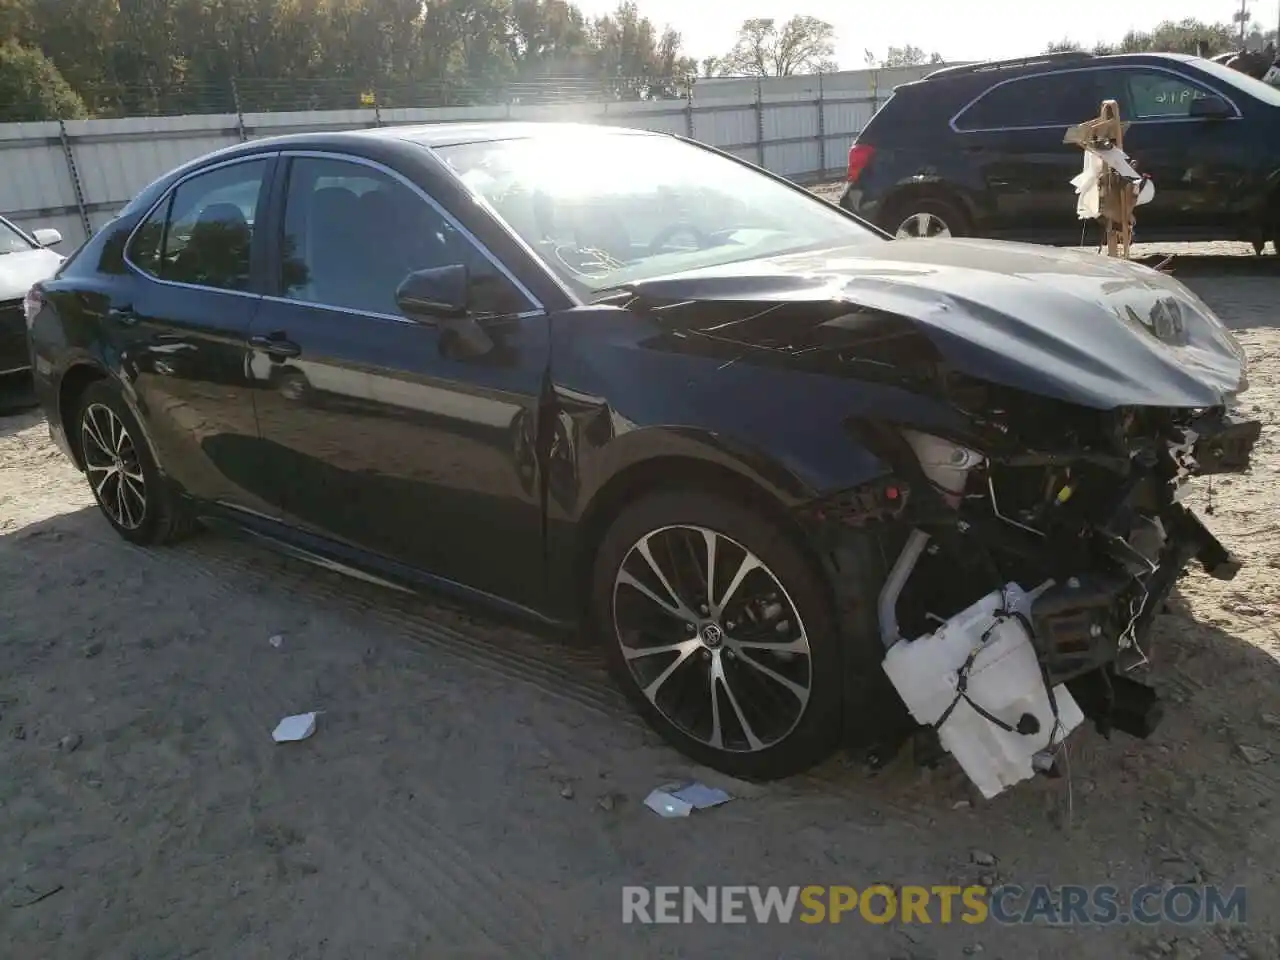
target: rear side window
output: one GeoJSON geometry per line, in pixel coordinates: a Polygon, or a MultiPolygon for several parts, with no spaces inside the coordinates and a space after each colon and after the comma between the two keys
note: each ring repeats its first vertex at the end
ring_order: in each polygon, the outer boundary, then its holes
{"type": "Polygon", "coordinates": [[[246,291],[250,288],[251,252],[257,206],[269,164],[266,158],[226,166],[186,179],[161,202],[137,230],[128,250],[129,260],[139,269],[159,279],[222,290],[246,291]]]}
{"type": "Polygon", "coordinates": [[[1067,127],[1087,120],[1097,115],[1100,102],[1096,71],[1068,71],[1009,80],[992,87],[961,113],[955,120],[956,129],[963,131],[991,130],[1056,126],[1067,127]]]}

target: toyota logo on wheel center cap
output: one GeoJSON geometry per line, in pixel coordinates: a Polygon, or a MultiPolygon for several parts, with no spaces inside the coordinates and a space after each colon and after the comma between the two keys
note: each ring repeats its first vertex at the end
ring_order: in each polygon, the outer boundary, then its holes
{"type": "Polygon", "coordinates": [[[714,648],[719,646],[722,642],[724,638],[723,632],[719,625],[714,623],[706,623],[701,630],[701,638],[703,643],[708,647],[714,648]]]}

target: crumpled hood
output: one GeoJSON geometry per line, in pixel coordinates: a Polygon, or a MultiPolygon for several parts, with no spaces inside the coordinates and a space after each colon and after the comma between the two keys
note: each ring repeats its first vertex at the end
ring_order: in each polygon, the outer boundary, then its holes
{"type": "Polygon", "coordinates": [[[735,314],[760,338],[760,318],[768,311],[768,340],[775,345],[790,332],[801,338],[817,324],[836,327],[867,311],[907,320],[929,339],[948,365],[970,376],[1090,407],[1147,406],[1198,408],[1222,405],[1246,387],[1244,352],[1209,307],[1177,280],[1139,264],[1075,251],[995,241],[946,239],[882,242],[731,264],[629,285],[640,306],[683,305],[684,309],[655,310],[658,321],[729,336],[735,314]],[[698,304],[717,305],[707,327],[700,326],[698,304]]]}
{"type": "Polygon", "coordinates": [[[49,278],[57,269],[64,257],[48,249],[36,249],[25,251],[0,255],[0,302],[5,302],[23,297],[34,283],[49,278]]]}

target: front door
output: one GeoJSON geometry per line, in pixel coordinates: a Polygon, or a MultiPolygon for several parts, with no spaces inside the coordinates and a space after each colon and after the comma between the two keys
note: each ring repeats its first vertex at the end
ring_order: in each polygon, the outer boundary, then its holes
{"type": "Polygon", "coordinates": [[[1202,230],[1220,230],[1246,217],[1256,198],[1250,183],[1250,152],[1238,141],[1245,123],[1238,115],[1227,119],[1191,116],[1192,104],[1216,93],[1185,76],[1159,69],[1134,67],[1108,71],[1115,76],[1115,98],[1121,101],[1123,118],[1132,121],[1125,133],[1125,148],[1141,172],[1151,175],[1156,192],[1151,202],[1136,210],[1137,233],[1140,239],[1144,227],[1171,236],[1200,235],[1202,230]]]}
{"type": "Polygon", "coordinates": [[[274,155],[256,155],[200,172],[178,183],[139,225],[125,252],[131,276],[114,296],[106,322],[115,325],[124,367],[131,372],[136,401],[165,471],[190,494],[203,500],[260,512],[270,512],[254,470],[258,440],[252,385],[244,351],[250,327],[261,304],[263,233],[259,228],[275,161],[274,155]]]}
{"type": "Polygon", "coordinates": [[[535,466],[522,441],[532,433],[549,358],[548,319],[539,306],[427,195],[384,167],[346,157],[306,155],[287,158],[277,297],[268,298],[252,327],[250,368],[259,385],[258,412],[273,496],[289,521],[307,531],[526,606],[537,606],[542,594],[542,514],[535,466]],[[467,351],[442,329],[410,321],[397,307],[396,287],[412,271],[464,262],[471,270],[471,304],[494,345],[486,352],[467,351]]]}

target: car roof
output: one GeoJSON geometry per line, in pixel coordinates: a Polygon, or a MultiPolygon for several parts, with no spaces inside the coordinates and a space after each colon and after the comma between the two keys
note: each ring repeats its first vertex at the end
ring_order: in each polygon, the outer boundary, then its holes
{"type": "Polygon", "coordinates": [[[544,121],[495,120],[486,122],[458,121],[325,131],[310,130],[258,138],[227,146],[189,161],[169,171],[135,196],[123,210],[121,215],[150,205],[156,197],[178,179],[206,166],[273,151],[296,149],[348,149],[356,151],[385,153],[387,149],[413,150],[415,146],[429,157],[432,149],[467,144],[531,138],[564,140],[569,137],[672,136],[658,132],[617,126],[544,121]]]}
{"type": "Polygon", "coordinates": [[[981,61],[940,68],[928,74],[920,80],[901,85],[903,87],[927,87],[940,81],[980,78],[1007,77],[1121,65],[1149,63],[1190,63],[1202,58],[1182,53],[1126,53],[1098,55],[1082,51],[1050,53],[1016,59],[981,61]]]}
{"type": "Polygon", "coordinates": [[[504,120],[482,122],[466,121],[383,127],[359,131],[360,135],[375,137],[390,137],[420,144],[431,148],[514,139],[598,135],[602,136],[623,135],[662,135],[648,131],[629,128],[576,123],[504,120]]]}
{"type": "Polygon", "coordinates": [[[357,148],[361,145],[405,143],[431,149],[477,143],[536,138],[543,139],[592,136],[671,136],[653,131],[621,127],[578,123],[502,120],[485,122],[465,121],[442,122],[327,131],[307,131],[269,136],[230,146],[195,160],[182,169],[189,169],[216,159],[228,159],[235,156],[283,149],[314,148],[324,145],[357,148]]]}

